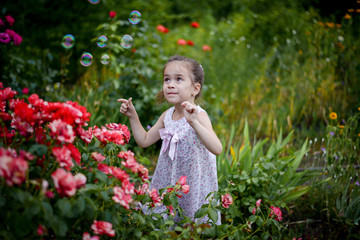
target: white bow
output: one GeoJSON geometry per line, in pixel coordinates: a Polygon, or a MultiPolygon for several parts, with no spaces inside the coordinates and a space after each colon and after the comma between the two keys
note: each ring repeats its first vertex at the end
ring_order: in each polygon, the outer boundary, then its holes
{"type": "Polygon", "coordinates": [[[179,139],[177,133],[164,128],[160,129],[159,130],[160,136],[163,141],[164,145],[162,150],[163,154],[167,149],[170,144],[169,154],[169,158],[170,157],[172,161],[174,158],[176,147],[176,143],[177,143],[179,139]]]}

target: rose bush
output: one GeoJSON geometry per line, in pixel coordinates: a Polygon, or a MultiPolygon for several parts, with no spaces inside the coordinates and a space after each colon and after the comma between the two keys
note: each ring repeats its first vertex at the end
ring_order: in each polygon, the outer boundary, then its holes
{"type": "MultiPolygon", "coordinates": [[[[190,191],[186,176],[180,177],[176,184],[159,190],[149,188],[149,178],[147,168],[136,160],[134,153],[125,147],[131,137],[127,126],[116,123],[110,123],[100,127],[96,126],[89,127],[88,123],[91,115],[86,108],[74,102],[47,102],[34,93],[26,99],[16,98],[17,93],[10,88],[5,88],[0,82],[0,208],[0,235],[2,239],[36,238],[40,236],[59,239],[99,239],[105,237],[114,237],[118,239],[147,238],[151,239],[164,237],[181,239],[209,237],[229,237],[250,236],[259,231],[268,232],[269,222],[275,217],[280,222],[281,211],[263,207],[267,214],[257,216],[256,220],[265,223],[252,232],[251,224],[255,221],[250,213],[243,215],[243,221],[237,221],[229,224],[225,223],[236,211],[232,194],[217,192],[209,194],[207,201],[195,214],[195,220],[186,217],[177,200],[190,191]],[[167,206],[162,214],[156,213],[155,208],[162,205],[167,206]],[[219,217],[223,220],[223,225],[215,225],[219,217]]],[[[285,229],[278,224],[278,231],[272,231],[273,235],[281,232],[285,229]]],[[[261,203],[256,203],[259,210],[261,203]]]]}

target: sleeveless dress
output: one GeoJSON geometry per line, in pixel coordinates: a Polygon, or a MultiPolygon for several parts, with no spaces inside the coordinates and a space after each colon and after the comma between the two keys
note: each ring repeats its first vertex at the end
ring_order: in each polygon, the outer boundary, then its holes
{"type": "MultiPolygon", "coordinates": [[[[210,192],[218,191],[218,187],[216,161],[216,156],[209,151],[203,144],[193,128],[189,124],[184,117],[178,120],[173,120],[172,118],[175,107],[171,107],[165,115],[164,121],[165,129],[160,129],[163,141],[157,165],[150,185],[150,189],[154,188],[158,190],[171,185],[175,185],[181,176],[187,176],[187,184],[191,187],[188,193],[179,198],[179,206],[184,210],[184,214],[194,220],[194,213],[204,204],[208,202],[205,199],[210,192]]],[[[154,211],[158,213],[165,211],[165,206],[159,206],[154,211]]],[[[206,216],[199,222],[205,222],[208,220],[206,216]]],[[[205,112],[199,105],[198,107],[199,112],[205,112]]],[[[219,216],[217,224],[221,224],[220,215],[219,211],[219,216]]]]}

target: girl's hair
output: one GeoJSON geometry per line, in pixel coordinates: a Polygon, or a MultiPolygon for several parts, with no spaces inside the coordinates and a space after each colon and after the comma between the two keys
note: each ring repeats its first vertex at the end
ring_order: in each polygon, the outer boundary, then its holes
{"type": "MultiPolygon", "coordinates": [[[[200,97],[202,92],[201,92],[204,81],[204,72],[202,67],[196,60],[182,56],[178,55],[173,55],[175,56],[170,57],[163,69],[163,75],[165,70],[165,69],[169,63],[176,61],[184,62],[188,66],[188,70],[190,71],[193,83],[199,83],[200,85],[200,89],[199,93],[195,96],[195,100],[196,100],[200,97]]],[[[162,88],[156,95],[156,101],[160,103],[164,103],[165,101],[163,90],[162,88]]]]}

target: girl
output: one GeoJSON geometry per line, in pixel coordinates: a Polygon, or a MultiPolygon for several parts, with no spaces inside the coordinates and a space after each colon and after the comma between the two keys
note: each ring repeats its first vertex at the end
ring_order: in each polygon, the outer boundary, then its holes
{"type": "MultiPolygon", "coordinates": [[[[193,219],[195,213],[202,205],[206,203],[205,198],[210,193],[218,190],[216,162],[216,156],[222,152],[222,145],[212,128],[211,122],[206,112],[199,106],[195,106],[195,100],[200,96],[204,80],[204,73],[201,65],[195,60],[180,56],[174,56],[169,59],[164,68],[163,73],[163,88],[157,95],[174,106],[164,112],[153,127],[147,133],[142,126],[132,102],[132,98],[127,99],[118,99],[122,104],[119,111],[129,118],[133,135],[136,142],[140,147],[144,148],[150,146],[161,138],[163,140],[158,161],[155,172],[150,185],[150,189],[154,188],[158,190],[171,185],[175,185],[180,176],[187,176],[187,183],[190,187],[189,193],[182,196],[179,200],[179,206],[182,207],[186,215],[193,219]]],[[[161,206],[156,212],[161,212],[165,210],[165,206],[161,206]]],[[[219,220],[217,224],[220,224],[220,217],[219,220]]]]}

